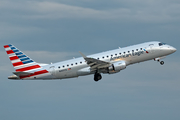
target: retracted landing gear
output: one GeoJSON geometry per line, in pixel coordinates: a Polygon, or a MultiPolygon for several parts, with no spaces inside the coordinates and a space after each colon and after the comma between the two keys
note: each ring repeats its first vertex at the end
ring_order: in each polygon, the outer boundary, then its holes
{"type": "Polygon", "coordinates": [[[98,80],[102,79],[102,77],[100,73],[95,73],[94,76],[94,81],[100,81],[98,80]]]}
{"type": "Polygon", "coordinates": [[[164,65],[164,61],[161,61],[160,64],[163,65],[164,65]]]}

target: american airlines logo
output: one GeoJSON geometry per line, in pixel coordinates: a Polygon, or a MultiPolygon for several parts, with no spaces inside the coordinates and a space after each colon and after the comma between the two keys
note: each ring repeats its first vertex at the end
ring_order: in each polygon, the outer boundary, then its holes
{"type": "Polygon", "coordinates": [[[115,57],[111,57],[110,60],[110,61],[118,59],[125,58],[132,56],[141,56],[139,55],[144,54],[145,50],[147,54],[148,52],[149,54],[149,52],[144,49],[144,51],[141,51],[129,53],[121,55],[115,57]]]}

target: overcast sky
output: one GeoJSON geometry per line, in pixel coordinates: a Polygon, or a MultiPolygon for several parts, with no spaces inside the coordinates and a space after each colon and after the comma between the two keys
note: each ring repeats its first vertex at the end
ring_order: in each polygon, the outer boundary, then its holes
{"type": "Polygon", "coordinates": [[[180,67],[180,57],[179,53],[180,43],[180,0],[110,0],[52,0],[0,0],[0,53],[1,57],[0,68],[1,75],[0,86],[0,119],[3,120],[53,120],[57,119],[66,120],[121,120],[171,120],[180,120],[180,67]],[[157,62],[153,61],[149,61],[129,66],[124,70],[119,73],[110,75],[102,75],[103,79],[98,82],[93,82],[93,75],[70,79],[50,81],[16,81],[8,80],[7,76],[11,76],[14,69],[4,50],[3,45],[11,43],[29,56],[35,61],[43,63],[57,62],[70,59],[74,57],[80,57],[79,50],[87,55],[140,43],[148,41],[162,41],[179,49],[174,54],[170,55],[164,59],[165,64],[162,66],[157,62]]]}

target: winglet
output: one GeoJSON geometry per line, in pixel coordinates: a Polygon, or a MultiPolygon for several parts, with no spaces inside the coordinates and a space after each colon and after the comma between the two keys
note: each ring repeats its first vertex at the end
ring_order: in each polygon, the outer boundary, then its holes
{"type": "Polygon", "coordinates": [[[87,58],[88,58],[88,57],[84,55],[84,54],[79,51],[79,52],[84,59],[87,58]]]}

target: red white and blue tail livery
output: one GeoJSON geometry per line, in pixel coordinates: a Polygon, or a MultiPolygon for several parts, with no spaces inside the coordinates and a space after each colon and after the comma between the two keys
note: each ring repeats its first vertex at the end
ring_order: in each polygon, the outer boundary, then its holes
{"type": "MultiPolygon", "coordinates": [[[[13,67],[14,67],[16,72],[12,72],[17,76],[14,76],[16,78],[18,77],[19,79],[28,78],[34,76],[40,75],[45,73],[49,73],[48,72],[47,70],[42,68],[40,65],[40,64],[37,63],[33,60],[18,49],[14,46],[11,44],[7,45],[4,46],[4,47],[8,55],[10,60],[12,63],[13,67]]],[[[12,77],[13,79],[13,75],[12,77]]]]}
{"type": "Polygon", "coordinates": [[[91,55],[87,56],[80,52],[80,53],[82,57],[77,58],[52,64],[41,64],[36,62],[29,57],[14,46],[12,44],[6,45],[4,45],[4,47],[14,68],[15,68],[15,72],[13,72],[14,75],[7,77],[10,79],[16,79],[16,80],[20,79],[24,80],[49,79],[61,79],[70,78],[87,75],[94,74],[94,80],[97,81],[101,79],[102,78],[101,73],[108,74],[118,73],[119,72],[127,67],[128,65],[137,63],[149,60],[153,60],[158,61],[162,66],[164,63],[164,61],[159,61],[166,56],[175,52],[176,48],[173,47],[164,43],[158,42],[159,41],[155,41],[153,42],[148,42],[127,47],[117,49],[104,52],[91,55]]]}

